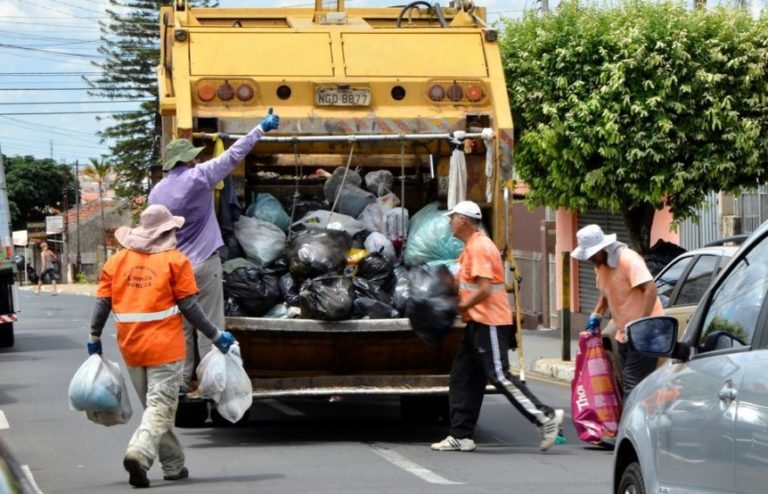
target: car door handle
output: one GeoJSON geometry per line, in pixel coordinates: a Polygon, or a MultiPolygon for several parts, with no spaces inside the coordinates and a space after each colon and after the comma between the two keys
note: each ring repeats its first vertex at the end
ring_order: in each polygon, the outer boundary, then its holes
{"type": "Polygon", "coordinates": [[[729,379],[724,385],[718,392],[718,396],[720,400],[728,402],[735,400],[737,396],[737,390],[733,387],[733,383],[729,379]]]}

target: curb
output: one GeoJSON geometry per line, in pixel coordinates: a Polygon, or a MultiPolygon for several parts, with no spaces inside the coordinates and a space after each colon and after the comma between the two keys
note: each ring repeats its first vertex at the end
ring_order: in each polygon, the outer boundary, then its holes
{"type": "Polygon", "coordinates": [[[535,373],[540,374],[550,378],[570,384],[573,380],[575,369],[575,362],[567,362],[557,359],[548,359],[542,358],[534,361],[530,366],[529,371],[535,373]]]}

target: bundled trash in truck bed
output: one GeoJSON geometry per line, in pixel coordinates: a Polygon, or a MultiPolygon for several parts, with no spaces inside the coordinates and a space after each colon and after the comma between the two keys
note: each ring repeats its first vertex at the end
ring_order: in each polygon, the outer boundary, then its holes
{"type": "Polygon", "coordinates": [[[325,180],[321,197],[293,199],[284,203],[268,193],[259,193],[234,226],[234,232],[224,232],[225,247],[220,251],[224,261],[224,281],[225,311],[227,316],[288,318],[293,317],[324,320],[410,318],[418,325],[434,320],[443,325],[456,317],[455,287],[445,279],[452,276],[446,266],[454,265],[463,248],[463,243],[452,236],[448,219],[435,203],[428,204],[409,219],[409,210],[400,207],[400,198],[392,192],[394,178],[391,172],[384,170],[369,172],[363,177],[351,169],[338,168],[325,180]],[[414,288],[419,297],[412,298],[414,288]],[[424,266],[444,266],[439,269],[424,266]]]}

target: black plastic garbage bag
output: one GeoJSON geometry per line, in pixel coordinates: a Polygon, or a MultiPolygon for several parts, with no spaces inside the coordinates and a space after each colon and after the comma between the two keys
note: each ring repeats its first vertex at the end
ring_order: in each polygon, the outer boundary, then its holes
{"type": "Polygon", "coordinates": [[[286,273],[280,277],[279,282],[280,293],[284,302],[289,306],[299,306],[299,295],[300,283],[296,281],[290,273],[286,273]]]}
{"type": "Polygon", "coordinates": [[[222,233],[222,238],[225,245],[219,249],[219,254],[223,261],[231,260],[236,258],[245,257],[244,252],[233,231],[229,230],[224,230],[222,233]]]}
{"type": "Polygon", "coordinates": [[[685,249],[676,244],[659,239],[644,255],[644,259],[651,274],[654,276],[660,272],[666,265],[678,256],[686,251],[685,249]]]}
{"type": "Polygon", "coordinates": [[[373,286],[382,291],[387,292],[391,291],[396,281],[393,264],[384,255],[375,253],[369,255],[360,261],[356,272],[356,276],[367,279],[373,286]]]}
{"type": "Polygon", "coordinates": [[[352,242],[350,236],[344,232],[335,230],[308,230],[300,233],[291,241],[287,254],[289,261],[289,269],[292,274],[299,279],[307,279],[328,274],[341,274],[345,266],[348,253],[352,242]]]}
{"type": "Polygon", "coordinates": [[[281,301],[280,291],[277,276],[266,274],[258,268],[248,268],[242,267],[224,275],[224,294],[226,298],[233,297],[246,315],[253,317],[259,317],[264,315],[276,304],[281,301]]]}
{"type": "Polygon", "coordinates": [[[353,319],[361,319],[365,318],[374,319],[382,319],[397,318],[399,315],[398,311],[393,307],[378,300],[366,297],[361,297],[354,299],[351,317],[353,319]]]}
{"type": "Polygon", "coordinates": [[[370,281],[360,277],[356,276],[352,279],[352,287],[354,298],[370,298],[391,306],[393,304],[391,296],[387,292],[380,289],[373,285],[370,281]]]}
{"type": "Polygon", "coordinates": [[[396,281],[391,293],[393,304],[393,306],[403,314],[405,310],[407,301],[410,296],[410,282],[408,269],[403,266],[396,266],[394,269],[394,274],[396,281]]]}
{"type": "Polygon", "coordinates": [[[345,167],[337,167],[326,181],[324,185],[324,196],[328,204],[333,204],[338,192],[339,187],[343,184],[350,184],[357,187],[361,186],[362,182],[361,176],[353,170],[347,170],[345,175],[345,167]]]}
{"type": "Polygon", "coordinates": [[[262,269],[265,274],[271,275],[279,277],[288,272],[289,263],[287,257],[281,256],[265,266],[262,269]]]}
{"type": "Polygon", "coordinates": [[[245,317],[246,315],[244,311],[240,307],[237,301],[234,297],[227,297],[225,301],[225,306],[224,308],[225,316],[234,317],[245,317]]]}
{"type": "Polygon", "coordinates": [[[424,341],[431,344],[439,343],[453,328],[458,312],[458,299],[455,281],[448,268],[443,265],[435,266],[420,266],[410,271],[410,296],[406,305],[406,314],[415,333],[424,341]]]}
{"type": "Polygon", "coordinates": [[[348,277],[341,275],[329,275],[307,280],[303,283],[299,292],[299,302],[302,318],[328,320],[334,321],[346,319],[351,312],[353,299],[351,287],[351,281],[348,277]]]}

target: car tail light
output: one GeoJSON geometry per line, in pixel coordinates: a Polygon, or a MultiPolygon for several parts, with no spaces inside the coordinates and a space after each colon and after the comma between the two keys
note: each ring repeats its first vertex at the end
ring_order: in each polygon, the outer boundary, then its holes
{"type": "Polygon", "coordinates": [[[455,102],[459,101],[463,98],[464,94],[462,87],[457,84],[453,84],[448,88],[447,92],[447,96],[450,100],[455,102]]]}
{"type": "Polygon", "coordinates": [[[254,90],[248,84],[242,84],[237,87],[236,91],[236,95],[239,100],[244,101],[248,101],[252,99],[254,95],[254,90]]]}
{"type": "Polygon", "coordinates": [[[445,97],[446,94],[443,86],[435,84],[429,88],[428,93],[430,100],[435,101],[442,101],[445,97]]]}
{"type": "Polygon", "coordinates": [[[466,92],[466,98],[471,102],[478,102],[482,100],[484,96],[483,90],[481,86],[473,84],[467,87],[466,92]]]}
{"type": "Polygon", "coordinates": [[[200,100],[207,102],[213,100],[216,94],[215,88],[212,84],[208,83],[202,83],[197,86],[197,94],[200,100]]]}
{"type": "Polygon", "coordinates": [[[234,96],[234,90],[232,86],[227,82],[226,82],[220,86],[217,91],[218,98],[224,101],[230,101],[234,96]]]}

